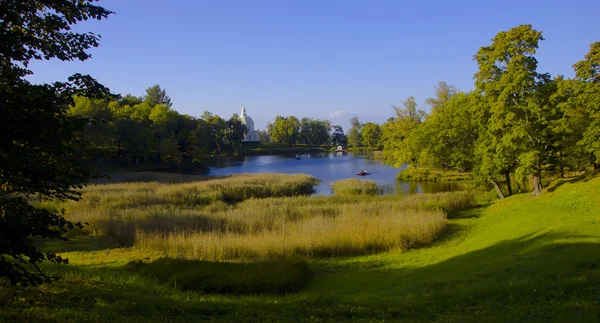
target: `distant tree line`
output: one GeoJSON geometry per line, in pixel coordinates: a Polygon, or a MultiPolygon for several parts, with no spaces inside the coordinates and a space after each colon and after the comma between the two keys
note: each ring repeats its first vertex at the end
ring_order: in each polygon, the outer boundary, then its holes
{"type": "Polygon", "coordinates": [[[84,129],[84,138],[89,144],[96,159],[103,158],[128,163],[154,162],[167,163],[201,162],[207,156],[227,152],[240,153],[241,144],[248,130],[236,114],[226,120],[207,111],[199,118],[180,114],[171,108],[171,100],[164,90],[157,85],[146,89],[146,95],[139,97],[128,94],[117,99],[95,98],[76,96],[73,104],[68,111],[70,115],[90,118],[95,121],[84,129]]]}
{"type": "Polygon", "coordinates": [[[342,127],[338,125],[332,126],[330,121],[326,120],[321,120],[309,118],[303,118],[300,120],[293,116],[286,117],[278,115],[273,122],[268,124],[266,132],[259,132],[259,139],[262,141],[269,141],[294,145],[298,144],[315,145],[339,145],[346,146],[348,141],[342,127]]]}

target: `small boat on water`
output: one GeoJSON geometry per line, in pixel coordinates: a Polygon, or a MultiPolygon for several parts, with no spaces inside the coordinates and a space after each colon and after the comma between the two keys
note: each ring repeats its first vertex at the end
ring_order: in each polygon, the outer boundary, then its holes
{"type": "Polygon", "coordinates": [[[358,176],[363,176],[370,175],[372,174],[365,171],[359,171],[361,172],[357,173],[358,176]]]}

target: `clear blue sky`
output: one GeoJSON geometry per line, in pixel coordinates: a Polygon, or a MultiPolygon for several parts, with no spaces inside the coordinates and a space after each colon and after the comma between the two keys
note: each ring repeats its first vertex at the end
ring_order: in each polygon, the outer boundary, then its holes
{"type": "Polygon", "coordinates": [[[316,1],[130,0],[101,0],[99,4],[117,13],[105,21],[83,23],[79,29],[102,34],[102,46],[92,51],[93,59],[85,62],[36,62],[30,66],[36,74],[30,79],[36,83],[63,80],[75,72],[91,74],[115,93],[141,95],[147,87],[159,83],[172,98],[175,110],[198,117],[206,110],[228,118],[244,105],[260,130],[278,114],[328,119],[347,128],[349,118],[356,115],[363,121],[382,122],[394,113],[391,106],[412,95],[422,104],[433,92],[434,84],[443,80],[465,91],[473,88],[472,77],[477,67],[472,58],[480,47],[487,45],[497,32],[527,23],[542,31],[545,38],[537,54],[540,71],[572,76],[572,64],[583,58],[592,42],[600,41],[600,0],[576,1],[557,0],[541,1],[400,1],[316,1]]]}

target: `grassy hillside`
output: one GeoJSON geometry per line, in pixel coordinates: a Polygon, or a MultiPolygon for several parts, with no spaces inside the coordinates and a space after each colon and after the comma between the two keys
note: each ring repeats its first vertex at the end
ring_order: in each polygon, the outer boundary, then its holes
{"type": "Polygon", "coordinates": [[[600,178],[562,185],[556,190],[533,199],[527,194],[518,195],[496,203],[489,207],[465,212],[451,221],[449,235],[432,248],[424,248],[403,254],[389,254],[342,260],[333,260],[322,263],[322,274],[313,279],[308,289],[315,295],[321,292],[332,293],[341,300],[358,302],[393,309],[401,316],[441,322],[454,321],[458,322],[487,320],[502,322],[514,321],[543,322],[597,321],[600,316],[600,178]]]}
{"type": "MultiPolygon", "coordinates": [[[[131,265],[130,260],[150,261],[161,257],[160,253],[129,248],[106,249],[115,244],[108,239],[78,241],[70,245],[64,254],[72,259],[73,266],[46,266],[48,271],[64,276],[59,282],[33,289],[0,288],[0,320],[34,321],[41,318],[51,321],[194,321],[205,320],[240,321],[328,321],[479,322],[598,322],[600,316],[600,177],[563,184],[554,190],[536,198],[523,194],[511,197],[492,205],[455,214],[449,221],[445,234],[431,246],[402,252],[391,252],[359,257],[342,257],[308,261],[312,274],[297,293],[282,295],[229,296],[184,289],[172,281],[145,274],[131,265]]],[[[227,270],[246,272],[250,270],[240,264],[227,270]]],[[[277,268],[287,268],[284,263],[277,268]]]]}

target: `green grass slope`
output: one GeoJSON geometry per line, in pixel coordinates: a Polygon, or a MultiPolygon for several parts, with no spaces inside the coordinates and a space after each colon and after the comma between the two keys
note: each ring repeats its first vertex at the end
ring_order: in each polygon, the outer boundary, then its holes
{"type": "Polygon", "coordinates": [[[524,321],[531,322],[597,322],[600,318],[600,177],[575,183],[567,183],[556,190],[535,198],[522,194],[498,202],[490,207],[466,212],[450,222],[450,234],[434,247],[411,251],[404,254],[389,254],[343,260],[332,260],[322,263],[322,270],[326,272],[313,279],[308,289],[313,293],[329,293],[340,299],[385,307],[400,317],[443,322],[487,321],[508,322],[524,321]]]}
{"type": "Polygon", "coordinates": [[[450,220],[448,232],[431,247],[359,257],[337,258],[310,262],[312,276],[298,293],[283,295],[232,296],[208,294],[183,289],[128,269],[127,262],[136,259],[154,259],[160,256],[126,248],[105,250],[106,242],[94,252],[86,242],[86,251],[75,251],[64,253],[72,259],[73,266],[46,266],[49,271],[63,277],[59,282],[34,289],[19,290],[0,285],[0,321],[81,321],[146,322],[219,320],[232,322],[252,321],[302,322],[307,321],[424,322],[598,322],[600,318],[600,177],[565,184],[536,198],[524,194],[511,197],[487,207],[457,214],[450,220]]]}

